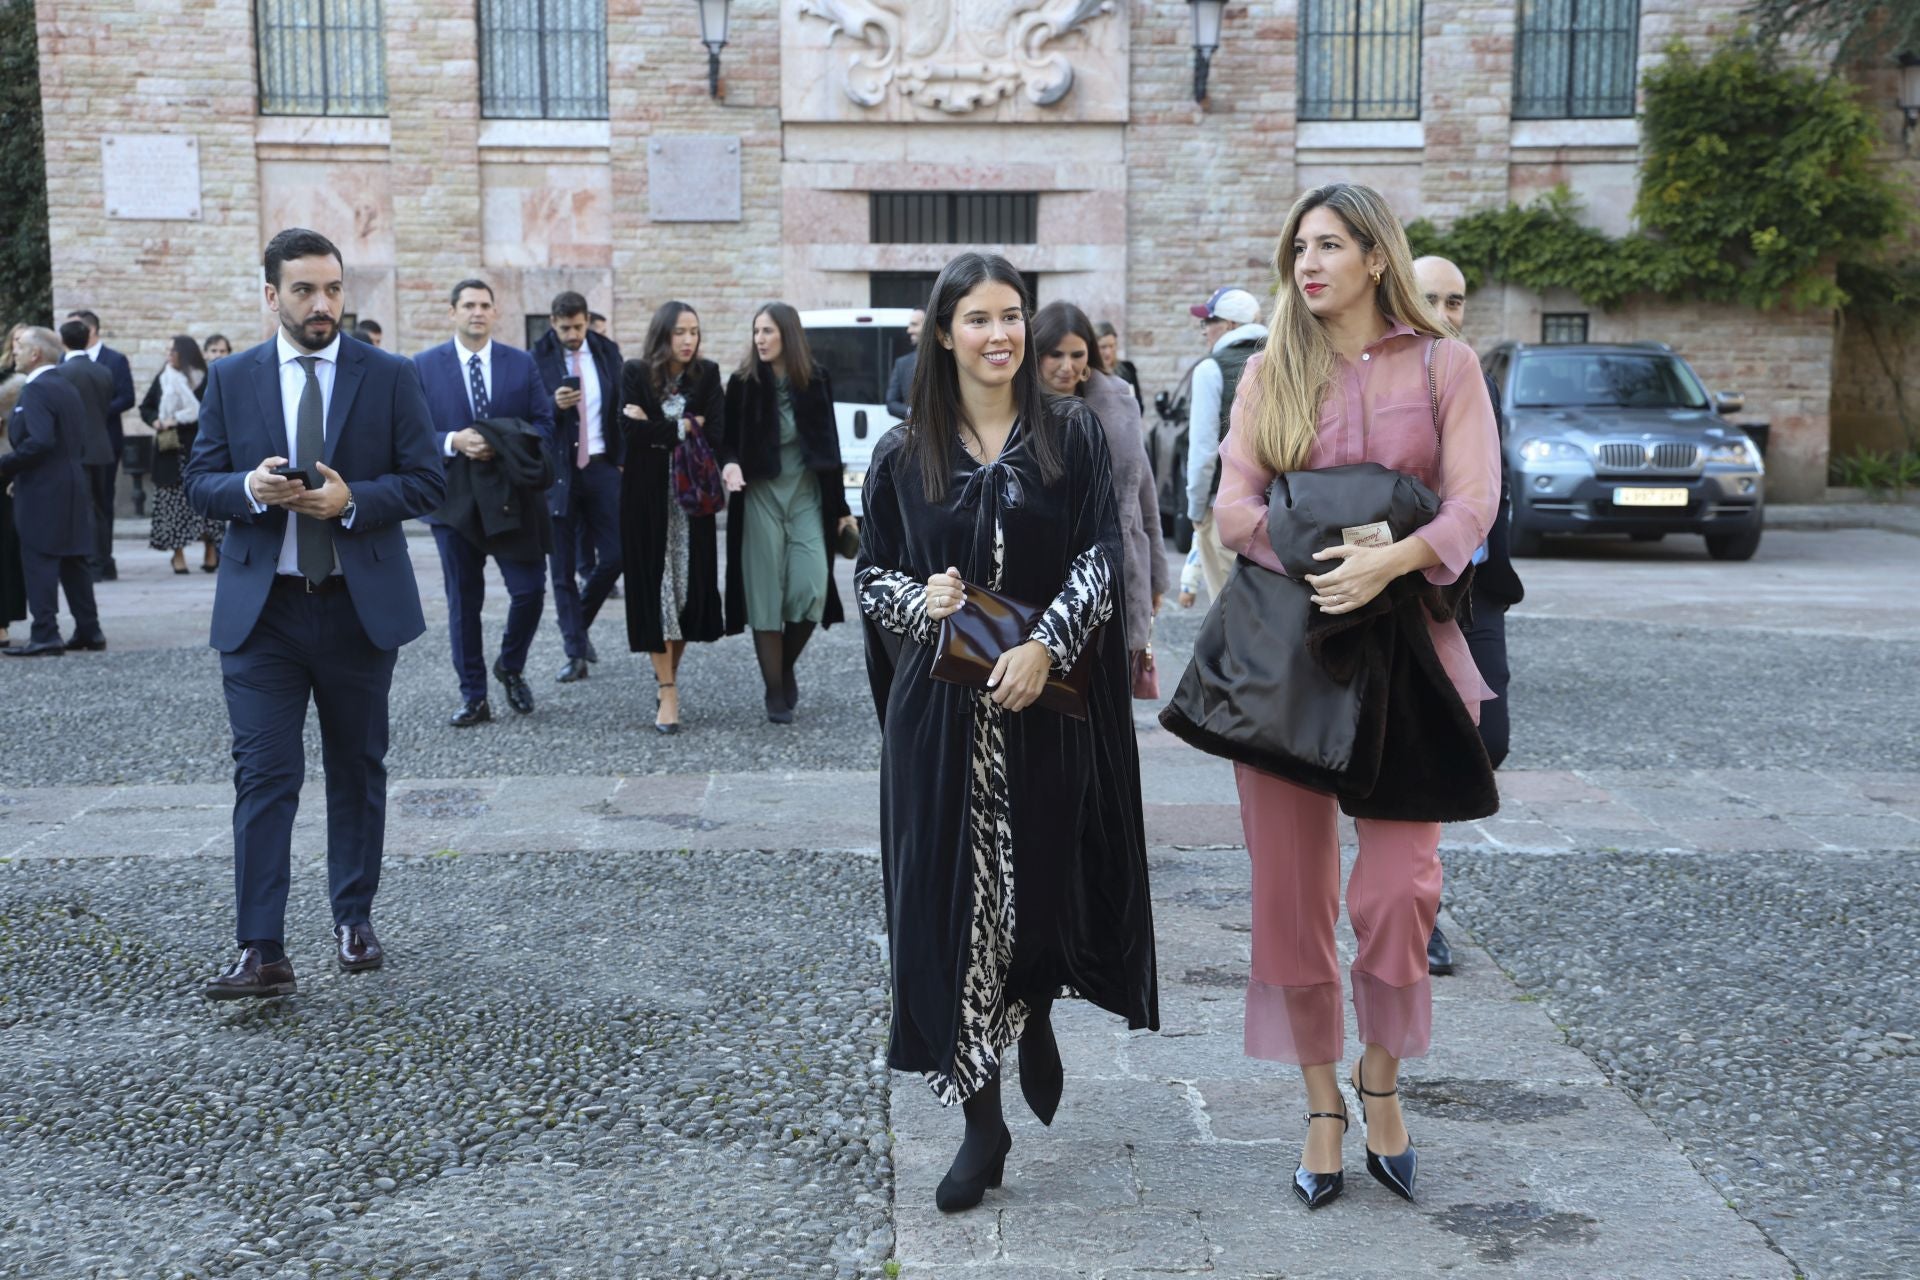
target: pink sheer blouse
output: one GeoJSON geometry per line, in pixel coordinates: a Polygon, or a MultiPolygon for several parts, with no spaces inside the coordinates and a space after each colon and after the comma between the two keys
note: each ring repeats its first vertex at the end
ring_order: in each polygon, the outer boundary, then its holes
{"type": "MultiPolygon", "coordinates": [[[[1306,470],[1370,461],[1411,474],[1432,488],[1442,500],[1437,516],[1416,534],[1432,548],[1441,563],[1424,571],[1433,584],[1456,582],[1488,535],[1499,506],[1500,450],[1495,416],[1476,356],[1464,342],[1439,340],[1432,363],[1439,392],[1441,435],[1437,458],[1426,368],[1427,338],[1398,322],[1355,361],[1341,361],[1323,402],[1316,439],[1306,470]]],[[[1222,544],[1271,570],[1283,571],[1267,539],[1267,492],[1275,476],[1256,459],[1241,427],[1258,395],[1258,355],[1245,369],[1233,406],[1229,433],[1221,448],[1222,474],[1214,511],[1222,544]]],[[[1458,624],[1429,619],[1437,654],[1469,711],[1477,715],[1478,703],[1496,696],[1481,678],[1458,624]]]]}

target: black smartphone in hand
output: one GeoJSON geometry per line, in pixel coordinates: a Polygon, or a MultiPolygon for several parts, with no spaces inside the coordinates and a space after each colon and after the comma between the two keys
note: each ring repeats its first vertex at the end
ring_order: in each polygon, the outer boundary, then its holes
{"type": "Polygon", "coordinates": [[[281,478],[300,482],[307,490],[314,490],[321,486],[315,485],[312,475],[306,469],[287,465],[273,469],[272,474],[281,478]]]}

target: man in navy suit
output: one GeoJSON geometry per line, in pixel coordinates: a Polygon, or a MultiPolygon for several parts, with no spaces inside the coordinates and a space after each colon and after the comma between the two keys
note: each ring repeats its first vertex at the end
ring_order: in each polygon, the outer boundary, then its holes
{"type": "Polygon", "coordinates": [[[582,294],[568,290],[555,296],[550,308],[550,328],[530,351],[547,392],[553,396],[555,406],[553,464],[556,479],[548,498],[556,536],[550,558],[555,608],[568,661],[556,679],[565,684],[585,678],[597,656],[588,632],[622,570],[620,527],[621,468],[624,462],[624,435],[620,426],[622,355],[611,339],[590,331],[588,303],[582,294]],[[583,535],[596,551],[594,566],[583,587],[576,578],[579,540],[583,535]]]}
{"type": "Polygon", "coordinates": [[[135,392],[129,362],[123,354],[105,345],[100,338],[100,319],[93,311],[83,309],[70,312],[65,319],[82,321],[89,329],[85,349],[88,358],[108,370],[113,380],[114,393],[108,407],[104,423],[109,438],[110,456],[106,462],[88,465],[95,509],[94,549],[90,558],[94,581],[117,580],[117,567],[111,551],[117,475],[124,442],[122,416],[135,405],[135,392]]]}
{"type": "Polygon", "coordinates": [[[0,486],[11,485],[32,626],[29,641],[0,650],[8,657],[58,656],[69,647],[105,650],[106,642],[99,625],[87,557],[94,544],[92,497],[82,461],[85,437],[99,429],[72,383],[54,373],[63,353],[60,340],[47,328],[29,328],[17,332],[12,353],[16,368],[27,376],[6,428],[13,450],[0,457],[0,486]],[[63,587],[76,624],[72,641],[63,643],[58,625],[58,595],[63,587]]]}
{"type": "MultiPolygon", "coordinates": [[[[497,313],[490,285],[470,278],[457,284],[450,293],[450,315],[456,337],[414,357],[443,456],[487,461],[494,450],[473,424],[489,418],[517,418],[531,426],[550,450],[553,442],[553,404],[528,353],[492,341],[497,313]]],[[[480,613],[484,599],[486,554],[446,524],[434,522],[433,529],[443,565],[453,662],[460,681],[462,705],[448,721],[453,727],[471,727],[491,720],[480,613]]],[[[535,702],[522,672],[545,604],[546,562],[541,556],[528,560],[495,556],[511,598],[506,629],[493,670],[516,713],[531,713],[535,702]]]]}
{"type": "Polygon", "coordinates": [[[347,972],[378,968],[384,955],[370,922],[384,839],[389,690],[398,649],[426,629],[402,523],[436,508],[445,492],[444,472],[415,370],[409,362],[342,336],[343,268],[338,248],[318,233],[296,228],[277,233],[265,250],[265,300],[280,320],[275,338],[210,366],[193,450],[182,475],[186,499],[200,515],[229,522],[217,579],[210,642],[219,651],[236,760],[234,825],[238,959],[204,989],[211,1000],[281,995],[294,991],[294,971],[283,946],[291,835],[305,772],[303,730],[310,698],[319,714],[328,816],[328,877],[338,965],[347,972]],[[278,474],[297,469],[313,483],[278,474]]]}

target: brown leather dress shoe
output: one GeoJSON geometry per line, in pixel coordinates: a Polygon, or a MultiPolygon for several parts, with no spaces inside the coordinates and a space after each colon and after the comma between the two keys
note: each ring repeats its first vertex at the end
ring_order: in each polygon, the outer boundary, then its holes
{"type": "Polygon", "coordinates": [[[351,925],[338,925],[335,929],[338,946],[337,956],[340,968],[347,973],[377,969],[382,966],[384,957],[383,950],[369,922],[351,925]]]}
{"type": "Polygon", "coordinates": [[[286,959],[271,963],[265,962],[258,947],[245,947],[229,968],[207,983],[203,993],[209,1000],[224,1000],[291,995],[297,990],[291,961],[286,959]]]}

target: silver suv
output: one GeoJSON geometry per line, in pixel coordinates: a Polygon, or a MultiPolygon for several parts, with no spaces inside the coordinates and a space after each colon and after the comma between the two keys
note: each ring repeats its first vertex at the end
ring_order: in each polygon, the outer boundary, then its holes
{"type": "Polygon", "coordinates": [[[1499,391],[1505,420],[1504,454],[1513,496],[1511,547],[1515,555],[1538,555],[1544,534],[1625,534],[1650,542],[1670,533],[1701,534],[1715,560],[1747,560],[1757,552],[1763,529],[1764,465],[1759,449],[1746,432],[1723,418],[1742,409],[1742,397],[1728,392],[1711,397],[1691,367],[1664,343],[1553,345],[1505,343],[1490,352],[1482,362],[1499,391]]]}

